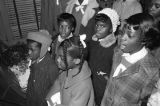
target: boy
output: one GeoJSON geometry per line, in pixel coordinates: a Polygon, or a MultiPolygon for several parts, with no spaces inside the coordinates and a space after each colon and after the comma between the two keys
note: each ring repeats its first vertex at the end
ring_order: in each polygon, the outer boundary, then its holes
{"type": "Polygon", "coordinates": [[[101,102],[101,100],[103,96],[107,80],[104,78],[104,74],[107,77],[109,77],[111,69],[112,63],[112,58],[115,46],[116,46],[116,38],[114,34],[115,30],[116,32],[117,27],[119,24],[119,17],[115,10],[108,8],[104,8],[103,10],[99,11],[97,15],[95,17],[96,24],[95,25],[95,33],[92,37],[92,40],[89,42],[88,47],[88,52],[89,50],[88,57],[88,62],[91,69],[92,73],[93,86],[95,91],[95,96],[96,104],[99,106],[101,102]]]}
{"type": "Polygon", "coordinates": [[[42,31],[34,32],[29,33],[27,37],[27,41],[29,50],[29,54],[32,61],[31,69],[31,73],[28,81],[27,94],[27,106],[47,106],[47,102],[45,100],[46,95],[48,92],[48,91],[54,82],[58,75],[58,69],[55,62],[52,60],[50,54],[48,53],[48,49],[50,46],[52,41],[51,36],[47,31],[43,30],[42,31]]]}
{"type": "Polygon", "coordinates": [[[58,47],[63,40],[64,42],[64,40],[69,38],[72,37],[76,27],[76,20],[74,16],[72,14],[68,13],[62,13],[62,15],[61,13],[57,19],[57,22],[58,26],[59,34],[56,39],[52,42],[52,58],[55,59],[55,55],[56,57],[58,47]]]}

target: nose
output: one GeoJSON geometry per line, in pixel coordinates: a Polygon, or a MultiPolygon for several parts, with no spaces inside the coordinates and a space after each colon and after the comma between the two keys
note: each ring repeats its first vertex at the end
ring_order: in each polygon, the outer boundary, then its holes
{"type": "Polygon", "coordinates": [[[128,37],[126,33],[124,33],[121,37],[121,41],[126,41],[127,37],[128,37]]]}
{"type": "Polygon", "coordinates": [[[99,25],[96,26],[96,31],[99,31],[101,28],[101,26],[99,25]]]}
{"type": "Polygon", "coordinates": [[[152,11],[156,9],[155,5],[152,5],[150,9],[152,11]]]}

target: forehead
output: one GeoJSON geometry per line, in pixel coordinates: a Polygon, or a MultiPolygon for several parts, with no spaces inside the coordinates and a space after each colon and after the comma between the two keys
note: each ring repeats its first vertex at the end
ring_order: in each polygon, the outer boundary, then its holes
{"type": "Polygon", "coordinates": [[[110,22],[108,21],[105,22],[101,21],[96,21],[96,24],[108,26],[110,26],[110,22]]]}
{"type": "Polygon", "coordinates": [[[31,48],[38,48],[39,43],[37,42],[28,42],[28,47],[31,48]]]}
{"type": "Polygon", "coordinates": [[[69,26],[71,25],[69,21],[64,21],[60,22],[60,25],[69,26]]]}

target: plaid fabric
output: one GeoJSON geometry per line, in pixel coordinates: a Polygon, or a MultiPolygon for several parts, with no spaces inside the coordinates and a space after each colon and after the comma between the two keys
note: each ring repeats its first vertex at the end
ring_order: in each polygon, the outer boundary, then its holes
{"type": "Polygon", "coordinates": [[[122,53],[118,51],[119,52],[115,53],[113,60],[113,69],[111,73],[110,79],[107,86],[106,85],[106,89],[102,103],[105,106],[140,106],[141,100],[145,98],[146,96],[150,95],[152,91],[154,88],[155,83],[158,81],[159,75],[159,66],[156,60],[156,58],[155,60],[151,54],[150,56],[150,52],[142,59],[136,63],[127,68],[127,70],[123,72],[119,75],[115,77],[112,77],[116,67],[118,66],[121,60],[121,55],[122,53]]]}

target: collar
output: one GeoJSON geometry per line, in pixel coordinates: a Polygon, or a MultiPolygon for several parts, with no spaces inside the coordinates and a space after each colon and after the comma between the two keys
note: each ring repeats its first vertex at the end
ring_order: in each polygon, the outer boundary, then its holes
{"type": "Polygon", "coordinates": [[[64,75],[66,76],[66,70],[65,72],[63,76],[62,77],[62,79],[66,79],[64,87],[67,88],[73,86],[75,83],[76,85],[78,81],[79,82],[83,81],[91,76],[91,71],[88,65],[87,61],[84,61],[82,68],[80,72],[80,73],[77,74],[77,73],[79,70],[79,66],[76,67],[72,69],[68,70],[68,76],[66,77],[64,77],[64,75]]]}
{"type": "Polygon", "coordinates": [[[129,62],[133,64],[135,63],[146,56],[148,53],[147,49],[146,49],[144,46],[141,50],[131,55],[128,53],[123,53],[122,56],[124,56],[125,59],[129,62]]]}
{"type": "MultiPolygon", "coordinates": [[[[65,40],[65,39],[63,39],[59,34],[58,37],[58,41],[61,42],[65,40]]],[[[66,39],[72,38],[71,37],[73,36],[72,32],[66,39]]]]}
{"type": "Polygon", "coordinates": [[[116,42],[116,38],[114,34],[113,33],[109,35],[102,39],[97,40],[99,39],[95,36],[97,35],[93,35],[92,40],[95,41],[99,41],[101,46],[106,48],[111,46],[112,45],[116,42]]]}
{"type": "Polygon", "coordinates": [[[76,5],[81,6],[79,5],[83,6],[81,5],[85,6],[83,5],[88,5],[89,0],[82,0],[84,1],[80,4],[78,0],[76,1],[76,5]]]}
{"type": "Polygon", "coordinates": [[[41,58],[42,59],[37,60],[37,63],[41,62],[45,57],[45,56],[41,58]]]}

